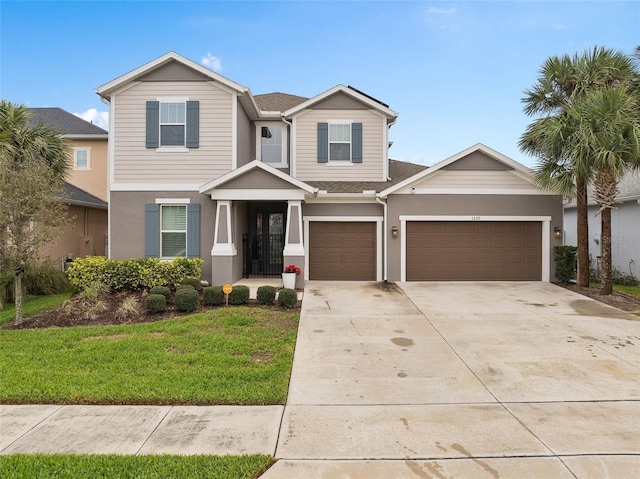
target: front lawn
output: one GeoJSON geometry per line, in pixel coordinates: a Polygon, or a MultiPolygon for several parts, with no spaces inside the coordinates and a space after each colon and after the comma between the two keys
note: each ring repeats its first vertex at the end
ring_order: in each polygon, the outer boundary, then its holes
{"type": "Polygon", "coordinates": [[[88,455],[68,455],[16,454],[14,455],[0,456],[0,470],[2,479],[20,479],[27,478],[50,479],[136,479],[140,478],[151,479],[164,479],[168,478],[193,479],[207,478],[214,479],[252,479],[273,461],[269,456],[261,455],[231,456],[180,456],[166,455],[152,456],[88,455]]]}
{"type": "Polygon", "coordinates": [[[204,313],[155,322],[128,325],[10,330],[2,330],[0,345],[0,376],[3,384],[0,393],[0,402],[14,404],[38,403],[45,404],[180,404],[203,405],[230,404],[285,404],[297,330],[299,312],[249,307],[218,308],[204,313]]]}
{"type": "MultiPolygon", "coordinates": [[[[71,292],[52,295],[27,297],[23,303],[23,317],[28,317],[44,311],[46,311],[58,306],[66,300],[70,298],[72,294],[71,292]]],[[[0,326],[15,320],[15,305],[11,303],[3,305],[3,309],[0,309],[0,326]]]]}

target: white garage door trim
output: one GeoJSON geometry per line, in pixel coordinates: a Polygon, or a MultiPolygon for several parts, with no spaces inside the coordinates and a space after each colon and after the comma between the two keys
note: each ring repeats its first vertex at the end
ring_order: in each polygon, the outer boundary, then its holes
{"type": "Polygon", "coordinates": [[[542,236],[541,240],[542,254],[541,276],[543,281],[550,282],[550,230],[551,216],[465,216],[437,216],[399,215],[401,226],[401,281],[406,283],[406,224],[410,221],[422,222],[427,221],[436,221],[473,222],[488,221],[497,222],[501,221],[508,222],[520,222],[529,221],[542,223],[542,236]]]}
{"type": "Polygon", "coordinates": [[[382,281],[382,261],[383,217],[353,216],[303,216],[304,228],[304,234],[305,260],[304,277],[305,281],[309,281],[309,226],[310,222],[376,222],[376,281],[382,281]]]}

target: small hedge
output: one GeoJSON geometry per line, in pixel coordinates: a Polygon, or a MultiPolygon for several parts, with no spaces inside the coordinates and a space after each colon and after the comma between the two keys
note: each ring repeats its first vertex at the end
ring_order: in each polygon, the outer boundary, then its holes
{"type": "Polygon", "coordinates": [[[176,287],[176,292],[182,290],[197,290],[190,284],[181,284],[176,287]]]}
{"type": "Polygon", "coordinates": [[[221,287],[212,287],[205,287],[203,290],[203,304],[209,306],[218,306],[223,304],[224,300],[224,294],[221,287]]]}
{"type": "Polygon", "coordinates": [[[127,290],[134,291],[157,286],[168,286],[179,284],[187,277],[200,277],[203,260],[198,258],[177,258],[172,261],[162,261],[158,258],[119,260],[111,260],[102,256],[88,256],[90,257],[76,259],[69,265],[67,273],[70,283],[81,290],[86,284],[101,282],[114,291],[127,290]]]}
{"type": "Polygon", "coordinates": [[[169,287],[165,286],[158,286],[151,288],[150,291],[149,291],[151,295],[158,294],[165,296],[167,302],[169,302],[171,298],[171,291],[169,287]]]}
{"type": "Polygon", "coordinates": [[[194,311],[199,307],[200,303],[200,296],[198,292],[191,287],[187,288],[183,288],[176,291],[175,298],[175,306],[177,311],[186,312],[190,312],[194,311]]]}
{"type": "Polygon", "coordinates": [[[146,299],[146,308],[148,312],[153,313],[157,313],[165,311],[167,303],[167,298],[162,294],[150,294],[146,299]]]}
{"type": "Polygon", "coordinates": [[[230,305],[239,305],[247,303],[249,299],[250,293],[250,287],[242,285],[238,285],[234,286],[232,292],[228,296],[228,301],[230,305]]]}
{"type": "Polygon", "coordinates": [[[272,286],[264,285],[266,286],[261,286],[257,289],[257,293],[256,298],[259,303],[265,305],[270,305],[274,302],[276,295],[276,288],[272,286]]]}
{"type": "Polygon", "coordinates": [[[181,285],[192,285],[195,290],[200,291],[202,288],[202,286],[199,278],[191,277],[189,277],[184,279],[181,283],[181,285]]]}
{"type": "Polygon", "coordinates": [[[282,307],[287,309],[291,309],[296,305],[298,298],[296,291],[291,289],[285,288],[279,291],[278,298],[278,304],[282,307]]]}
{"type": "Polygon", "coordinates": [[[559,281],[567,283],[576,278],[577,270],[577,247],[568,245],[563,245],[554,247],[554,258],[556,270],[556,276],[559,281]]]}

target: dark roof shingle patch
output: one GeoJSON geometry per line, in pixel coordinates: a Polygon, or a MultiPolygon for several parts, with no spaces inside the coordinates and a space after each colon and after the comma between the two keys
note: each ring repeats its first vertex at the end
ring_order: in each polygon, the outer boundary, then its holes
{"type": "Polygon", "coordinates": [[[361,193],[366,190],[368,191],[373,190],[378,193],[392,186],[397,184],[414,175],[426,169],[426,166],[389,159],[389,175],[391,179],[383,182],[369,182],[325,181],[310,181],[306,183],[320,190],[325,190],[329,193],[361,193]]]}
{"type": "Polygon", "coordinates": [[[75,186],[65,182],[63,192],[64,198],[72,205],[92,207],[100,209],[108,209],[108,203],[81,189],[75,186]]]}
{"type": "Polygon", "coordinates": [[[108,134],[107,131],[68,112],[58,107],[47,107],[45,108],[29,108],[31,114],[30,123],[35,126],[40,123],[45,123],[50,125],[56,129],[60,134],[68,136],[102,135],[106,138],[108,134]]]}
{"type": "Polygon", "coordinates": [[[261,111],[275,111],[284,112],[308,100],[308,98],[277,92],[264,94],[254,96],[255,101],[261,111]]]}

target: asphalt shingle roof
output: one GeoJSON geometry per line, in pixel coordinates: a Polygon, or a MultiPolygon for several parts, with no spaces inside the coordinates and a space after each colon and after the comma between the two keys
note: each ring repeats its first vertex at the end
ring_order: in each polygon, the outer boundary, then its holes
{"type": "Polygon", "coordinates": [[[31,115],[30,120],[33,126],[42,123],[46,123],[54,127],[60,134],[72,136],[79,135],[103,135],[107,137],[108,133],[107,131],[68,112],[58,107],[47,107],[45,108],[29,108],[31,115]]]}
{"type": "Polygon", "coordinates": [[[276,111],[283,112],[308,100],[308,98],[282,93],[275,92],[274,93],[264,94],[254,96],[255,101],[261,111],[276,111]]]}
{"type": "Polygon", "coordinates": [[[93,207],[101,209],[108,209],[108,203],[75,186],[65,182],[64,185],[64,198],[69,200],[70,204],[75,205],[93,207]]]}
{"type": "Polygon", "coordinates": [[[380,192],[403,181],[408,178],[428,168],[424,165],[420,165],[389,159],[389,172],[390,180],[382,182],[357,182],[335,181],[307,181],[306,183],[320,190],[325,190],[329,193],[361,193],[366,190],[380,192]]]}

